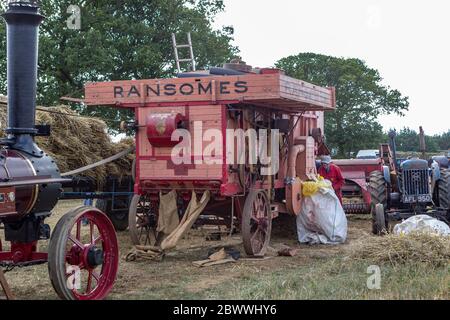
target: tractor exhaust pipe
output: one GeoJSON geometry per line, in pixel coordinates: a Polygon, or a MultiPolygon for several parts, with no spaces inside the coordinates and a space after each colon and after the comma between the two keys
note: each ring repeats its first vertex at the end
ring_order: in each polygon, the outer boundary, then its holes
{"type": "Polygon", "coordinates": [[[399,171],[399,167],[397,163],[397,151],[395,137],[396,139],[396,132],[395,130],[391,130],[388,134],[389,139],[389,143],[392,154],[393,162],[394,160],[394,165],[396,169],[397,173],[399,171]]]}
{"type": "Polygon", "coordinates": [[[38,13],[39,8],[38,1],[34,0],[8,0],[8,10],[2,15],[7,24],[7,66],[8,122],[6,133],[14,138],[14,145],[27,152],[32,151],[33,137],[37,132],[35,124],[38,51],[38,32],[39,26],[44,17],[38,13]]]}

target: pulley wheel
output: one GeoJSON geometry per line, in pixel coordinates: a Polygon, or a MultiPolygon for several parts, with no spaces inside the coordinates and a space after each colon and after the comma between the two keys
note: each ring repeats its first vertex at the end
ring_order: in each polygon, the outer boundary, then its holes
{"type": "Polygon", "coordinates": [[[117,239],[113,224],[103,212],[93,207],[83,206],[70,211],[59,220],[52,234],[49,246],[48,269],[52,285],[60,298],[70,300],[97,300],[105,298],[112,288],[117,275],[119,254],[117,239]]]}

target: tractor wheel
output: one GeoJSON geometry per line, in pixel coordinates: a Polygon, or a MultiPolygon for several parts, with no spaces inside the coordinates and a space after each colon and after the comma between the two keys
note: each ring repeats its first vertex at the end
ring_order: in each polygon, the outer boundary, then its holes
{"type": "Polygon", "coordinates": [[[155,202],[150,199],[148,195],[134,195],[130,204],[129,215],[128,214],[129,222],[129,229],[131,240],[134,245],[155,246],[162,240],[156,231],[158,219],[158,207],[155,202]]]}
{"type": "Polygon", "coordinates": [[[105,214],[93,207],[83,206],[70,211],[59,220],[52,234],[49,245],[48,264],[48,269],[51,282],[56,292],[60,298],[70,300],[97,300],[105,298],[112,288],[118,271],[119,250],[115,231],[111,222],[105,214]]]}
{"type": "Polygon", "coordinates": [[[375,207],[375,221],[378,235],[386,234],[388,231],[388,224],[386,220],[385,211],[384,206],[381,204],[377,204],[375,207]]]}
{"type": "Polygon", "coordinates": [[[112,202],[111,200],[101,199],[97,199],[95,205],[96,208],[107,214],[113,224],[116,231],[125,231],[128,227],[128,208],[121,210],[112,211],[112,202]]]}
{"type": "Polygon", "coordinates": [[[438,181],[438,187],[437,185],[438,195],[438,203],[437,205],[441,208],[445,209],[450,210],[450,170],[441,169],[441,180],[438,181]]]}
{"type": "Polygon", "coordinates": [[[377,219],[377,212],[376,208],[379,203],[383,206],[383,212],[387,205],[387,186],[382,172],[378,171],[375,171],[370,174],[369,183],[369,189],[371,197],[371,204],[370,204],[372,219],[372,230],[373,234],[379,235],[388,230],[389,224],[388,218],[386,213],[384,213],[384,223],[380,224],[381,219],[377,219]]]}
{"type": "Polygon", "coordinates": [[[270,241],[272,222],[272,217],[270,203],[266,192],[262,190],[250,190],[245,202],[242,215],[241,229],[242,233],[244,248],[248,256],[264,256],[270,241]]]}

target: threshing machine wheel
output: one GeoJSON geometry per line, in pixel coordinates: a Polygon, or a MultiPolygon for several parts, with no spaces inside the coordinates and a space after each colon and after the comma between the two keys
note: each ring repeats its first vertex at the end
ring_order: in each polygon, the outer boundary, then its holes
{"type": "Polygon", "coordinates": [[[117,275],[119,254],[117,239],[113,225],[107,216],[96,208],[84,206],[70,211],[59,220],[52,234],[49,245],[48,268],[52,285],[60,298],[70,300],[97,300],[105,298],[112,288],[117,275]]]}
{"type": "Polygon", "coordinates": [[[388,230],[388,221],[386,213],[384,213],[384,210],[387,206],[387,187],[386,182],[383,175],[381,171],[375,171],[370,174],[369,183],[369,189],[371,197],[371,206],[370,204],[372,219],[372,232],[377,235],[382,234],[388,230]],[[383,208],[384,222],[381,226],[377,220],[376,205],[381,204],[383,208]]]}
{"type": "Polygon", "coordinates": [[[158,237],[157,231],[156,231],[158,219],[158,204],[150,199],[149,195],[134,195],[130,204],[129,215],[129,230],[132,242],[135,245],[153,246],[157,245],[158,237]]]}
{"type": "Polygon", "coordinates": [[[264,190],[251,190],[248,195],[245,202],[242,217],[241,227],[244,247],[247,255],[254,256],[263,256],[265,253],[270,240],[272,224],[272,217],[270,203],[267,194],[264,190]]]}

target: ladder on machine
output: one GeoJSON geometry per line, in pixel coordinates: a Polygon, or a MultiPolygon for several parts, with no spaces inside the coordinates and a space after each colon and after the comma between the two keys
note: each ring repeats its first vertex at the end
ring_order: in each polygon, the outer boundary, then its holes
{"type": "Polygon", "coordinates": [[[177,69],[180,74],[182,71],[180,65],[181,62],[190,62],[192,69],[192,71],[196,71],[196,62],[194,56],[192,41],[190,32],[188,32],[187,35],[188,44],[184,44],[180,45],[177,44],[176,37],[175,33],[172,33],[172,40],[174,51],[177,69]],[[180,59],[178,49],[182,49],[180,48],[189,48],[189,52],[190,56],[191,57],[187,58],[180,59]]]}

